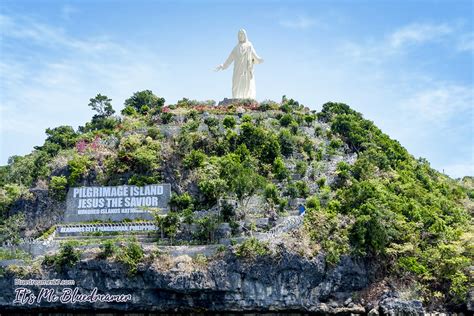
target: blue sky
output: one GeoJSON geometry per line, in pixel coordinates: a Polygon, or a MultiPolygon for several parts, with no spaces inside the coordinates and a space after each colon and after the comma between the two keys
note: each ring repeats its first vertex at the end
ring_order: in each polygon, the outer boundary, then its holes
{"type": "Polygon", "coordinates": [[[282,95],[287,95],[318,111],[326,101],[345,102],[371,120],[393,138],[399,140],[414,156],[427,158],[435,168],[452,176],[474,175],[473,64],[474,42],[472,1],[159,1],[13,1],[1,0],[0,5],[0,164],[6,164],[8,156],[25,154],[44,141],[46,128],[62,125],[78,126],[90,119],[93,113],[87,105],[89,99],[99,93],[109,95],[116,110],[121,110],[124,100],[139,90],[150,89],[171,104],[184,97],[201,100],[220,100],[231,95],[231,70],[215,73],[212,68],[224,61],[236,43],[238,29],[245,28],[258,53],[266,62],[256,66],[257,100],[280,100],[282,95]]]}

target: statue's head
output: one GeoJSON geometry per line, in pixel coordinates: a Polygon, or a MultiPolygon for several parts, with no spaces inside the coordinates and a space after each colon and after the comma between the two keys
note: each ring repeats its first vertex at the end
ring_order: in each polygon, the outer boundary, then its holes
{"type": "Polygon", "coordinates": [[[247,35],[245,30],[244,29],[240,29],[238,33],[238,39],[240,43],[243,43],[247,41],[247,35]]]}

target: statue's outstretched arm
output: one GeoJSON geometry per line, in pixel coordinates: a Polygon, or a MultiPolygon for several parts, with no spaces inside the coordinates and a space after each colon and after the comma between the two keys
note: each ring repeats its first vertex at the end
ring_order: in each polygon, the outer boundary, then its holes
{"type": "Polygon", "coordinates": [[[255,64],[259,64],[264,62],[264,59],[258,56],[255,50],[252,45],[252,55],[253,63],[255,64]]]}
{"type": "Polygon", "coordinates": [[[225,62],[222,64],[216,67],[215,71],[223,70],[229,67],[229,66],[234,60],[234,50],[232,50],[232,51],[225,62]]]}

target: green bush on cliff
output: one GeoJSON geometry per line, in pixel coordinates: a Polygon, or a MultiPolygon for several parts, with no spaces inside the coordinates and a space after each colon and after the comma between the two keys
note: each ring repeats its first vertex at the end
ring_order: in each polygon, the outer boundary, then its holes
{"type": "Polygon", "coordinates": [[[143,249],[139,243],[135,241],[129,243],[124,247],[119,249],[121,249],[117,256],[118,261],[121,262],[127,266],[129,274],[133,275],[137,273],[138,265],[142,261],[144,257],[144,253],[143,249]]]}
{"type": "Polygon", "coordinates": [[[139,91],[133,94],[133,96],[125,100],[125,107],[122,111],[123,115],[146,114],[150,112],[153,113],[161,109],[165,102],[165,98],[158,97],[150,90],[142,90],[144,91],[139,91]]]}
{"type": "Polygon", "coordinates": [[[74,266],[80,259],[80,253],[74,247],[74,242],[67,242],[62,244],[60,250],[57,254],[49,256],[45,256],[44,261],[43,259],[43,264],[55,267],[57,271],[63,271],[69,268],[74,266]]]}
{"type": "Polygon", "coordinates": [[[77,155],[74,155],[73,159],[68,162],[68,166],[70,171],[69,180],[69,184],[70,186],[74,186],[78,185],[80,181],[83,177],[87,175],[92,164],[92,162],[89,156],[85,155],[75,154],[77,155]]]}
{"type": "Polygon", "coordinates": [[[223,120],[223,125],[227,128],[231,129],[235,127],[236,123],[236,121],[234,117],[232,116],[226,116],[223,120]]]}
{"type": "Polygon", "coordinates": [[[62,201],[65,199],[67,191],[66,192],[67,184],[67,178],[64,176],[53,176],[51,179],[49,186],[49,191],[52,197],[60,201],[62,201]]]}
{"type": "Polygon", "coordinates": [[[117,253],[119,248],[116,245],[113,240],[106,240],[100,245],[101,251],[98,255],[98,258],[103,259],[105,259],[109,258],[113,256],[117,253]]]}
{"type": "Polygon", "coordinates": [[[252,237],[247,239],[242,243],[237,246],[236,247],[236,254],[238,257],[249,258],[254,258],[258,256],[264,256],[270,254],[270,250],[267,243],[265,242],[260,241],[254,237],[252,237]]]}

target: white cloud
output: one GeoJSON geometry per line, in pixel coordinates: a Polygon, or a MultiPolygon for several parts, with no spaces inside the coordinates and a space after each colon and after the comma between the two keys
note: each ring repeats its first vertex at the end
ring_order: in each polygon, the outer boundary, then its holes
{"type": "Polygon", "coordinates": [[[81,39],[70,36],[62,28],[57,28],[35,21],[28,17],[15,17],[15,18],[0,14],[0,27],[2,30],[2,35],[6,38],[14,38],[22,40],[30,40],[39,45],[56,48],[59,47],[76,51],[87,52],[88,54],[99,53],[106,51],[121,51],[124,49],[115,43],[104,37],[81,39]]]}
{"type": "Polygon", "coordinates": [[[0,26],[2,30],[3,44],[12,41],[30,46],[33,41],[34,48],[27,58],[5,49],[0,62],[0,131],[2,135],[0,141],[1,163],[5,163],[8,155],[29,153],[34,145],[40,145],[44,138],[44,129],[60,125],[82,126],[93,114],[87,107],[88,99],[100,92],[112,98],[115,110],[120,111],[123,100],[136,91],[155,87],[164,81],[166,68],[153,52],[142,49],[130,48],[104,37],[90,38],[75,37],[62,29],[43,24],[27,17],[10,17],[0,14],[0,26]]]}
{"type": "Polygon", "coordinates": [[[298,15],[290,19],[290,18],[287,17],[279,21],[280,25],[287,28],[294,29],[298,29],[303,30],[312,27],[317,24],[317,20],[304,15],[298,15]]]}
{"type": "Polygon", "coordinates": [[[341,44],[340,50],[356,60],[377,64],[390,60],[395,56],[404,54],[415,46],[431,43],[437,43],[449,47],[453,47],[457,52],[472,51],[474,46],[472,33],[465,33],[461,28],[462,25],[454,23],[430,24],[432,23],[413,23],[401,27],[388,34],[382,38],[377,40],[372,39],[358,42],[351,41],[347,41],[341,44]]]}
{"type": "Polygon", "coordinates": [[[438,41],[445,36],[450,34],[454,31],[452,27],[446,24],[426,24],[414,23],[403,27],[390,34],[388,38],[388,42],[390,46],[396,49],[406,45],[413,44],[411,43],[417,44],[424,43],[432,41],[438,41]]]}
{"type": "Polygon", "coordinates": [[[464,85],[445,84],[438,87],[424,90],[417,92],[408,99],[402,102],[402,109],[419,117],[434,123],[442,123],[447,121],[456,116],[472,115],[472,109],[474,102],[474,96],[473,87],[464,86],[464,85]]]}

